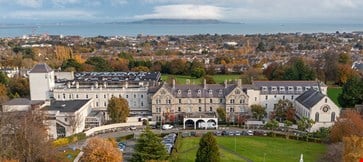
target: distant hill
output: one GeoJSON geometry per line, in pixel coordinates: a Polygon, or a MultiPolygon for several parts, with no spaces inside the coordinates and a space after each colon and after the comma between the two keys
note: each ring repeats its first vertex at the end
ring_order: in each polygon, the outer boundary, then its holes
{"type": "Polygon", "coordinates": [[[143,20],[131,22],[129,23],[138,24],[222,24],[229,23],[231,22],[226,22],[214,19],[147,19],[143,20]]]}

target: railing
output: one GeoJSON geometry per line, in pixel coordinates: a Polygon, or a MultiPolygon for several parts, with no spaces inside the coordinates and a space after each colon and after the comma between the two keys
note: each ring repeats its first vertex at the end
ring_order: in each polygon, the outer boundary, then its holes
{"type": "Polygon", "coordinates": [[[105,125],[97,127],[95,127],[84,132],[86,135],[87,136],[93,135],[95,133],[100,132],[104,132],[110,130],[116,130],[117,128],[121,128],[133,126],[142,126],[142,122],[132,122],[130,123],[121,123],[105,125]]]}

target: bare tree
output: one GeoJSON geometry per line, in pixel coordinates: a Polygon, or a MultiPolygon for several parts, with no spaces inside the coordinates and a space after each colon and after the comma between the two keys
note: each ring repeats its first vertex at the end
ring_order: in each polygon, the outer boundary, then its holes
{"type": "Polygon", "coordinates": [[[67,119],[70,127],[71,127],[72,134],[74,134],[77,130],[77,129],[82,123],[82,119],[80,115],[78,114],[74,114],[76,115],[67,115],[67,119]]]}

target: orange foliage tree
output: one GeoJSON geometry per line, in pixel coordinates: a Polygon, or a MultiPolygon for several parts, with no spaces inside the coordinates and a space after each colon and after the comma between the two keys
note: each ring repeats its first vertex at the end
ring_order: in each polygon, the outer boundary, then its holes
{"type": "Polygon", "coordinates": [[[355,136],[351,136],[349,137],[343,137],[344,150],[343,157],[343,161],[348,162],[358,162],[362,157],[363,159],[363,137],[355,136]]]}
{"type": "Polygon", "coordinates": [[[82,157],[81,161],[86,162],[98,161],[111,162],[118,162],[123,161],[123,157],[121,152],[114,146],[116,146],[114,142],[114,141],[107,140],[97,137],[95,137],[90,139],[89,138],[87,146],[83,149],[84,153],[82,157]]]}
{"type": "Polygon", "coordinates": [[[354,135],[359,136],[363,136],[363,120],[359,113],[359,112],[352,110],[344,110],[341,115],[338,119],[333,126],[331,130],[330,137],[333,142],[342,141],[343,137],[348,137],[354,135]]]}

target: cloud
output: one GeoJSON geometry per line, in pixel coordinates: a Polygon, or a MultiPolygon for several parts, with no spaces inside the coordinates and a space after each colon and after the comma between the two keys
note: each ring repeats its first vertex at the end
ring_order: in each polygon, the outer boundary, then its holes
{"type": "Polygon", "coordinates": [[[94,13],[88,11],[74,10],[46,10],[36,11],[30,10],[32,11],[25,10],[27,11],[16,11],[8,14],[7,17],[19,19],[87,19],[94,18],[94,13]]]}
{"type": "Polygon", "coordinates": [[[223,17],[222,12],[223,12],[223,8],[209,5],[203,5],[183,4],[178,4],[174,5],[168,5],[158,6],[154,7],[153,13],[141,15],[137,15],[133,18],[140,19],[161,18],[169,18],[184,19],[188,18],[189,19],[219,19],[223,17]]]}
{"type": "Polygon", "coordinates": [[[27,7],[36,8],[38,8],[42,6],[43,1],[41,0],[15,0],[14,2],[19,5],[27,7]]]}

